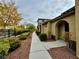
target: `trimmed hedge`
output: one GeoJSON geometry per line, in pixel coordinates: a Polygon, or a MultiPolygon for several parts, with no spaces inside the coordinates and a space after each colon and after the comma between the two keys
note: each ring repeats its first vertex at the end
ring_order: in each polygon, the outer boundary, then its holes
{"type": "Polygon", "coordinates": [[[40,40],[43,41],[47,41],[47,35],[45,33],[41,33],[39,36],[40,40]]]}
{"type": "Polygon", "coordinates": [[[2,56],[6,55],[10,52],[13,51],[20,46],[20,40],[18,38],[14,37],[9,37],[11,38],[6,38],[0,39],[0,53],[2,56]]]}
{"type": "Polygon", "coordinates": [[[36,34],[38,35],[42,34],[40,32],[36,31],[36,34]]]}
{"type": "Polygon", "coordinates": [[[19,35],[23,33],[29,32],[29,30],[23,30],[21,31],[16,31],[16,35],[19,35]]]}
{"type": "Polygon", "coordinates": [[[1,52],[0,50],[0,54],[3,56],[6,55],[5,51],[3,50],[1,52]]]}
{"type": "Polygon", "coordinates": [[[18,39],[14,39],[16,40],[9,40],[10,44],[10,48],[8,52],[14,51],[14,50],[20,46],[20,40],[18,39]]]}
{"type": "Polygon", "coordinates": [[[19,40],[25,40],[30,33],[28,32],[26,33],[24,33],[19,36],[18,35],[19,40]]]}
{"type": "Polygon", "coordinates": [[[17,38],[19,38],[19,40],[25,40],[26,39],[26,35],[21,35],[17,38]]]}
{"type": "Polygon", "coordinates": [[[68,42],[69,44],[69,48],[70,48],[74,51],[76,52],[76,41],[69,40],[68,42]]]}
{"type": "Polygon", "coordinates": [[[30,33],[28,32],[26,33],[24,33],[19,36],[15,37],[15,36],[8,38],[1,38],[0,41],[0,54],[3,55],[3,56],[8,54],[8,53],[13,51],[19,47],[21,43],[20,41],[26,39],[27,37],[30,33]]]}
{"type": "Polygon", "coordinates": [[[3,56],[8,54],[8,51],[10,47],[9,40],[7,38],[4,38],[0,39],[0,54],[3,55],[3,56]]]}

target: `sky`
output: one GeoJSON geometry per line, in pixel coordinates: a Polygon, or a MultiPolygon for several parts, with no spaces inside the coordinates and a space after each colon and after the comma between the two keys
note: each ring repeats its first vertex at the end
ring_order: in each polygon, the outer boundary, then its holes
{"type": "MultiPolygon", "coordinates": [[[[69,9],[75,5],[75,0],[15,0],[16,6],[17,6],[19,11],[22,15],[23,19],[20,23],[21,24],[32,23],[36,25],[37,25],[37,22],[38,18],[52,19],[56,17],[65,11],[69,9]]],[[[9,0],[7,0],[7,1],[8,1],[9,0]]]]}

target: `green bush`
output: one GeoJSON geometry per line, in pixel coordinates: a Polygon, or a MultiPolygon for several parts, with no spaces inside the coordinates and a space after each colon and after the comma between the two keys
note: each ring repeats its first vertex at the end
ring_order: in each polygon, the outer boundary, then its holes
{"type": "Polygon", "coordinates": [[[43,41],[47,41],[47,35],[44,33],[43,33],[39,35],[40,40],[43,41]]]}
{"type": "Polygon", "coordinates": [[[26,35],[21,35],[17,38],[19,38],[19,40],[25,40],[26,39],[26,35]]]}
{"type": "Polygon", "coordinates": [[[0,54],[3,56],[6,55],[5,51],[3,50],[1,52],[0,50],[0,54]]]}
{"type": "Polygon", "coordinates": [[[8,52],[14,51],[14,50],[20,46],[20,40],[18,39],[14,39],[16,40],[9,40],[10,42],[10,48],[8,52]]]}
{"type": "Polygon", "coordinates": [[[18,37],[20,41],[21,40],[25,40],[28,36],[30,33],[28,32],[29,33],[24,33],[22,34],[18,37]]]}
{"type": "Polygon", "coordinates": [[[6,38],[0,39],[0,54],[3,55],[3,56],[8,54],[8,52],[10,52],[14,50],[20,46],[20,40],[18,38],[14,37],[9,37],[11,38],[6,38]]]}
{"type": "Polygon", "coordinates": [[[37,33],[35,34],[40,35],[40,32],[38,31],[35,32],[37,33]]]}
{"type": "Polygon", "coordinates": [[[0,54],[3,55],[7,55],[8,53],[8,51],[10,47],[9,40],[5,38],[1,39],[0,40],[0,54]]]}
{"type": "Polygon", "coordinates": [[[26,32],[21,35],[25,35],[28,36],[30,33],[31,32],[26,32]]]}

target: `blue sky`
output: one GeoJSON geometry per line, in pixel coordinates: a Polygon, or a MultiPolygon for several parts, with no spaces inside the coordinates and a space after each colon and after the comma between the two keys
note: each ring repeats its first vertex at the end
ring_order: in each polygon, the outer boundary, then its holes
{"type": "Polygon", "coordinates": [[[37,23],[37,19],[39,18],[43,18],[52,19],[57,16],[61,14],[63,12],[75,5],[75,0],[15,0],[16,4],[18,8],[18,9],[22,15],[22,16],[24,19],[20,22],[21,24],[26,23],[32,23],[36,25],[37,23]]]}

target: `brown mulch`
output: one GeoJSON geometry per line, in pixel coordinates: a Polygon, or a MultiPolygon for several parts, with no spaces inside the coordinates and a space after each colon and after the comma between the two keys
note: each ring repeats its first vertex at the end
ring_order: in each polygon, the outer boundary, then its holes
{"type": "Polygon", "coordinates": [[[74,55],[76,54],[71,53],[71,52],[68,48],[64,47],[59,47],[61,48],[53,48],[49,50],[48,51],[52,58],[53,59],[79,59],[74,55]]]}
{"type": "Polygon", "coordinates": [[[28,39],[22,41],[21,44],[21,46],[14,51],[8,54],[5,59],[29,59],[29,55],[31,42],[31,37],[26,38],[28,39]]]}

